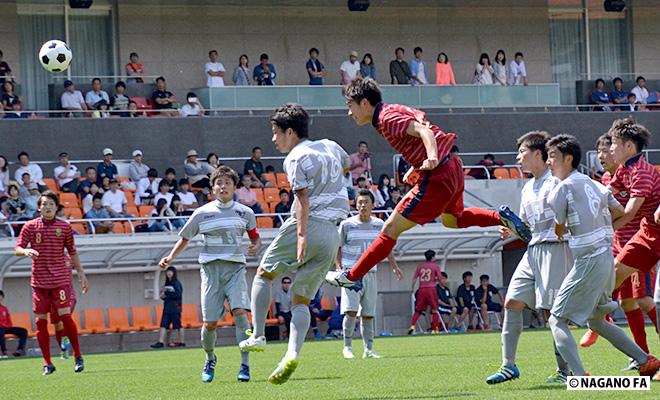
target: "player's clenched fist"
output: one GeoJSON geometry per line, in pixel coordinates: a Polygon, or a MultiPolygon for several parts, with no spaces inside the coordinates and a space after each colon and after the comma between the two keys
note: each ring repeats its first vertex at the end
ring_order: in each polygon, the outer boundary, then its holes
{"type": "Polygon", "coordinates": [[[163,269],[167,268],[171,263],[172,262],[172,258],[171,256],[167,256],[165,257],[164,257],[160,260],[159,265],[160,268],[163,269]]]}
{"type": "Polygon", "coordinates": [[[436,168],[439,164],[439,160],[436,158],[429,158],[425,160],[424,159],[422,166],[419,168],[422,170],[432,170],[436,168]]]}

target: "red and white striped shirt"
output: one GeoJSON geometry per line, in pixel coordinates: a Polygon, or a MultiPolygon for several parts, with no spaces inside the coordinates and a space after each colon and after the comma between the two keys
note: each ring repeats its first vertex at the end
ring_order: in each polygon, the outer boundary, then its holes
{"type": "Polygon", "coordinates": [[[50,220],[46,220],[42,218],[36,218],[26,223],[20,233],[16,247],[26,248],[29,246],[40,253],[32,263],[31,287],[49,289],[70,285],[72,280],[71,266],[66,263],[64,249],[68,251],[69,257],[77,254],[71,225],[67,222],[57,218],[50,220]]]}
{"type": "MultiPolygon", "coordinates": [[[[640,224],[643,216],[638,212],[633,219],[626,225],[615,231],[614,235],[613,250],[613,255],[616,257],[625,244],[635,235],[640,228],[640,224]]],[[[621,205],[625,207],[630,198],[626,191],[619,191],[614,196],[621,205]]],[[[605,186],[609,186],[613,178],[611,174],[606,171],[601,178],[601,183],[605,186]]]]}
{"type": "Polygon", "coordinates": [[[412,136],[406,133],[411,121],[415,121],[423,125],[426,125],[433,131],[438,148],[438,160],[443,160],[449,153],[458,135],[452,133],[446,134],[438,126],[431,124],[426,120],[424,112],[407,106],[396,104],[387,104],[379,103],[376,107],[373,118],[372,124],[382,136],[383,135],[390,145],[401,154],[406,161],[416,169],[420,168],[427,157],[426,149],[421,138],[412,136]]]}

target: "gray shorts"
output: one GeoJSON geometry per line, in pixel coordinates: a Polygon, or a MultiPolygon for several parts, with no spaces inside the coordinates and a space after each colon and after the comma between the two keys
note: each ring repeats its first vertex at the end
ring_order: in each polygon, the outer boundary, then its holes
{"type": "Polygon", "coordinates": [[[585,326],[588,319],[598,316],[598,307],[606,304],[611,301],[611,296],[615,281],[614,259],[609,249],[598,255],[591,257],[584,257],[576,259],[573,267],[563,282],[551,311],[555,317],[567,319],[580,326],[585,326]]]}
{"type": "Polygon", "coordinates": [[[325,275],[334,264],[340,242],[339,234],[335,223],[330,221],[324,221],[314,218],[309,218],[307,229],[307,245],[304,263],[299,264],[297,260],[297,221],[293,218],[288,218],[281,227],[277,235],[266,250],[261,262],[261,266],[266,272],[275,273],[276,277],[288,273],[295,273],[291,288],[292,294],[308,299],[313,298],[323,282],[325,275]]]}
{"type": "Polygon", "coordinates": [[[220,260],[216,260],[206,264],[203,264],[200,270],[201,280],[201,302],[203,321],[217,321],[221,319],[227,310],[224,305],[226,300],[229,304],[229,311],[237,308],[250,310],[250,301],[246,278],[246,269],[245,264],[220,260]]]}
{"type": "Polygon", "coordinates": [[[505,298],[522,302],[532,309],[541,309],[550,310],[562,284],[573,264],[573,258],[567,242],[543,242],[530,246],[521,259],[512,277],[505,298]]]}
{"type": "Polygon", "coordinates": [[[377,280],[377,274],[374,272],[368,272],[363,278],[363,289],[358,292],[344,288],[341,288],[341,315],[345,314],[350,311],[353,312],[358,312],[360,316],[373,317],[375,316],[378,297],[377,280]]]}

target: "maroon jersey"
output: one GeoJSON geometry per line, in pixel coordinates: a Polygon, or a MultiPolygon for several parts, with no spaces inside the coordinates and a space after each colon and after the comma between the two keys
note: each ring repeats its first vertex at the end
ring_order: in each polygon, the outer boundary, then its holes
{"type": "Polygon", "coordinates": [[[36,288],[51,289],[70,285],[72,279],[71,266],[66,264],[64,250],[65,248],[70,256],[77,254],[71,225],[65,221],[57,218],[47,221],[42,218],[36,218],[26,223],[20,233],[16,246],[24,248],[30,247],[39,252],[39,256],[32,261],[31,286],[36,288]]]}
{"type": "Polygon", "coordinates": [[[379,103],[376,107],[373,118],[372,124],[394,149],[401,153],[405,161],[412,165],[415,169],[419,169],[427,158],[427,154],[426,149],[421,138],[411,136],[406,133],[411,121],[415,121],[423,125],[427,125],[434,133],[438,149],[438,160],[442,160],[447,157],[458,135],[452,133],[446,134],[438,127],[429,123],[426,119],[424,112],[407,106],[396,104],[387,104],[379,103]]]}
{"type": "Polygon", "coordinates": [[[435,288],[436,282],[440,282],[441,273],[440,268],[437,263],[431,262],[425,262],[419,265],[418,265],[413,277],[413,281],[419,277],[420,282],[419,287],[422,288],[428,287],[435,288]]]}
{"type": "MultiPolygon", "coordinates": [[[[626,225],[615,231],[614,235],[613,250],[614,257],[616,257],[621,249],[637,232],[640,228],[642,217],[641,213],[637,213],[633,219],[626,225]]],[[[614,196],[621,205],[625,207],[625,206],[630,198],[627,191],[619,191],[614,196]]],[[[609,172],[605,172],[601,179],[601,183],[605,186],[609,186],[613,177],[609,172]]]]}

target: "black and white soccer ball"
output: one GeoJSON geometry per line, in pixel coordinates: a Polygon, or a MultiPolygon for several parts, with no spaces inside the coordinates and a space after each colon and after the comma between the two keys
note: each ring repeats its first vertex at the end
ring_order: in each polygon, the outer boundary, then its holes
{"type": "Polygon", "coordinates": [[[39,54],[39,59],[43,67],[50,72],[63,72],[68,68],[72,59],[72,52],[69,46],[65,42],[58,40],[50,40],[42,45],[39,54]]]}

